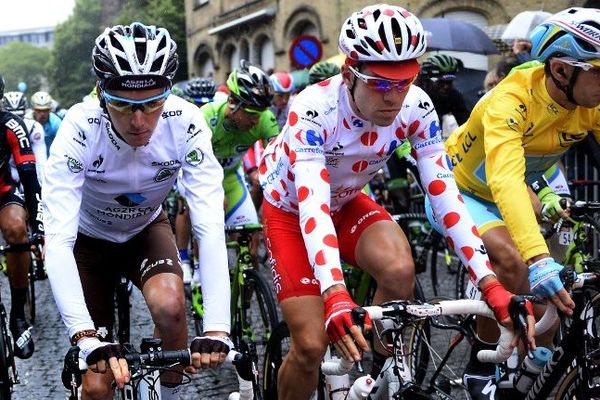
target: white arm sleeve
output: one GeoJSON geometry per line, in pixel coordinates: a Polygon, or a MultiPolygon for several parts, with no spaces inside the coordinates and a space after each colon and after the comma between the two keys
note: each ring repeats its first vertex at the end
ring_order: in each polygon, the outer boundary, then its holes
{"type": "MultiPolygon", "coordinates": [[[[44,220],[46,236],[46,253],[45,264],[55,300],[70,337],[78,331],[95,328],[85,303],[83,292],[72,249],[77,235],[86,161],[85,148],[76,143],[72,138],[79,131],[85,131],[90,126],[78,126],[75,120],[79,114],[69,113],[69,117],[62,123],[52,147],[52,151],[45,165],[45,177],[42,189],[44,220]]],[[[85,117],[79,120],[86,121],[85,117]]]]}
{"type": "Polygon", "coordinates": [[[198,110],[194,115],[191,123],[195,125],[196,131],[187,140],[184,146],[185,153],[182,157],[183,183],[189,208],[193,231],[198,241],[199,252],[201,284],[204,310],[204,318],[203,322],[205,331],[230,331],[230,286],[224,228],[224,208],[223,171],[213,152],[211,141],[212,133],[206,124],[202,112],[198,110]]]}

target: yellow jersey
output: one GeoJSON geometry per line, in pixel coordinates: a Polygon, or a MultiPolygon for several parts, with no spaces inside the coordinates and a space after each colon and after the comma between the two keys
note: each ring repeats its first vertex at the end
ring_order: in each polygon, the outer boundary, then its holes
{"type": "Polygon", "coordinates": [[[544,65],[512,72],[477,103],[467,122],[458,128],[446,141],[446,148],[454,166],[454,175],[459,188],[474,196],[496,204],[523,259],[528,260],[539,254],[548,253],[548,249],[540,232],[528,192],[528,185],[534,182],[566,152],[575,143],[582,140],[591,132],[600,143],[600,108],[593,109],[580,107],[570,111],[562,107],[550,97],[546,88],[544,65]]]}

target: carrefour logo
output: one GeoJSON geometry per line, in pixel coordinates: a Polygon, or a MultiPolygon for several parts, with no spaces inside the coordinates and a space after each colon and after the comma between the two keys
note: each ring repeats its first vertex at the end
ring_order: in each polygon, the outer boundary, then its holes
{"type": "Polygon", "coordinates": [[[322,145],[324,144],[324,140],[318,133],[313,130],[310,130],[306,131],[306,138],[307,142],[311,145],[322,145]]]}

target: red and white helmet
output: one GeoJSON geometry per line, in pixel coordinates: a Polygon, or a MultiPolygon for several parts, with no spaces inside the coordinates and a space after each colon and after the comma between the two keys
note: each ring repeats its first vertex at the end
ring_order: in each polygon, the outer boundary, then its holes
{"type": "Polygon", "coordinates": [[[414,15],[402,7],[385,4],[379,4],[366,7],[359,11],[353,13],[342,26],[339,38],[339,48],[349,59],[358,62],[398,62],[419,58],[426,50],[426,43],[425,34],[420,20],[414,15]]]}

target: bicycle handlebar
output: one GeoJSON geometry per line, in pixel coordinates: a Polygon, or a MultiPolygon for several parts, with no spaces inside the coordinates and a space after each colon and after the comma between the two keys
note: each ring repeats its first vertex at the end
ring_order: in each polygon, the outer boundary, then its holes
{"type": "MultiPolygon", "coordinates": [[[[435,304],[416,304],[405,301],[395,301],[379,306],[371,306],[363,307],[373,321],[388,318],[395,318],[402,319],[409,315],[419,317],[430,317],[444,315],[473,314],[495,319],[493,312],[484,301],[462,299],[460,300],[448,300],[435,304]]],[[[476,357],[483,362],[500,363],[509,358],[515,347],[511,344],[516,333],[498,324],[501,333],[496,350],[481,350],[476,357]]],[[[322,363],[321,367],[324,374],[329,375],[344,375],[352,370],[354,362],[343,359],[333,359],[322,363]]],[[[535,325],[536,334],[544,333],[553,325],[557,317],[557,312],[555,306],[549,304],[546,313],[535,325]]]]}
{"type": "MultiPolygon", "coordinates": [[[[191,354],[189,349],[177,350],[151,350],[144,352],[132,351],[124,356],[129,366],[138,364],[149,369],[158,368],[175,365],[181,365],[186,366],[191,364],[191,354]]],[[[247,355],[238,352],[234,350],[230,350],[226,357],[225,364],[232,364],[235,368],[237,373],[239,384],[239,391],[234,396],[241,400],[249,400],[254,399],[254,393],[253,382],[256,381],[257,372],[251,360],[247,355]]],[[[76,396],[75,394],[82,381],[81,376],[88,368],[87,362],[79,357],[79,346],[72,346],[65,355],[63,370],[61,374],[62,382],[66,389],[71,390],[72,396],[76,396]]],[[[71,397],[70,398],[75,399],[78,397],[71,397]]]]}

